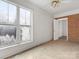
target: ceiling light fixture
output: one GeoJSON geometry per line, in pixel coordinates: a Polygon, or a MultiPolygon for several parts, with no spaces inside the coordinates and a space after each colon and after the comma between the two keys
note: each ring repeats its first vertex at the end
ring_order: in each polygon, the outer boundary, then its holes
{"type": "Polygon", "coordinates": [[[63,1],[61,0],[51,0],[51,3],[54,8],[58,6],[59,6],[59,4],[63,1]]]}

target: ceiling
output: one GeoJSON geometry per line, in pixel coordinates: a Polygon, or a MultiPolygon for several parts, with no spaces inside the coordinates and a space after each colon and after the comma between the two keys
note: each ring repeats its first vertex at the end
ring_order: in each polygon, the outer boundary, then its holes
{"type": "Polygon", "coordinates": [[[72,0],[71,2],[65,3],[60,3],[62,4],[58,7],[54,8],[51,6],[50,0],[27,0],[34,4],[38,6],[43,9],[52,14],[55,14],[63,12],[72,10],[77,9],[79,8],[79,0],[72,0]]]}

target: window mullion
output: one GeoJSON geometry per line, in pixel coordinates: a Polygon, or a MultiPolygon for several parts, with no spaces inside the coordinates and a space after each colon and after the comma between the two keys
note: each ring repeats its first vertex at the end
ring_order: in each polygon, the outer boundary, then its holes
{"type": "Polygon", "coordinates": [[[26,12],[25,14],[25,25],[26,23],[26,12]]]}
{"type": "Polygon", "coordinates": [[[7,14],[8,14],[7,23],[9,23],[9,5],[8,3],[8,7],[7,14]]]}
{"type": "Polygon", "coordinates": [[[20,11],[18,5],[17,8],[17,15],[16,26],[16,30],[17,28],[16,33],[16,40],[18,44],[20,41],[20,24],[19,26],[20,18],[20,11]]]}

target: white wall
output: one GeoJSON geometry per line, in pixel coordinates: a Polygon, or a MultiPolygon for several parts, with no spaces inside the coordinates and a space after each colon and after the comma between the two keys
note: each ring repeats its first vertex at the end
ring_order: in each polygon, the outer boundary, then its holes
{"type": "MultiPolygon", "coordinates": [[[[52,34],[53,31],[51,30],[53,29],[52,22],[53,24],[52,20],[53,20],[50,14],[43,10],[32,4],[28,2],[27,3],[23,0],[12,0],[14,2],[20,4],[33,10],[33,28],[34,26],[33,31],[33,36],[34,34],[33,39],[35,40],[31,43],[26,44],[28,43],[24,44],[23,44],[16,46],[9,48],[11,47],[4,49],[0,49],[0,57],[7,57],[22,51],[30,48],[40,44],[46,42],[50,40],[52,40],[53,35],[52,34]]],[[[11,0],[10,0],[10,1],[11,1],[11,0]]]]}

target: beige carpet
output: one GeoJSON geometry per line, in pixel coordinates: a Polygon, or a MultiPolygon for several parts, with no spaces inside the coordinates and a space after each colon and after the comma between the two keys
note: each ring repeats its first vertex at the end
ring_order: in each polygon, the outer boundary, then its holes
{"type": "Polygon", "coordinates": [[[10,58],[7,59],[79,59],[79,44],[78,43],[74,43],[60,40],[61,41],[52,41],[48,43],[41,46],[35,48],[31,50],[25,52],[21,54],[14,56],[10,58]]]}

